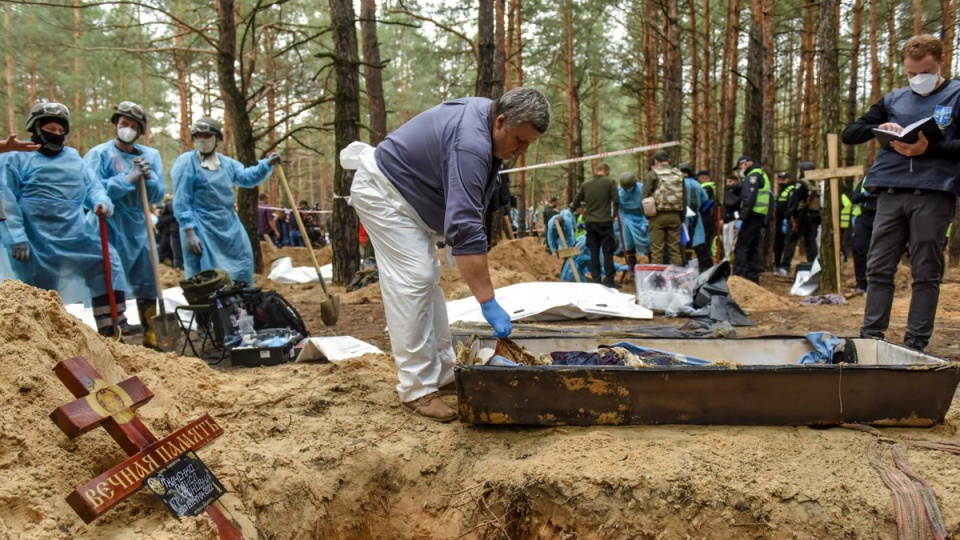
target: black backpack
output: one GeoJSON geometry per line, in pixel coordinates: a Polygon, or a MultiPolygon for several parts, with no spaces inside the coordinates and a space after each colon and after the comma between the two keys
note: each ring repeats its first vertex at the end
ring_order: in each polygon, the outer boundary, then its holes
{"type": "Polygon", "coordinates": [[[249,314],[254,317],[254,326],[256,330],[287,328],[298,332],[303,338],[310,335],[301,316],[291,303],[281,295],[273,291],[264,291],[258,288],[243,289],[243,301],[249,314]]]}

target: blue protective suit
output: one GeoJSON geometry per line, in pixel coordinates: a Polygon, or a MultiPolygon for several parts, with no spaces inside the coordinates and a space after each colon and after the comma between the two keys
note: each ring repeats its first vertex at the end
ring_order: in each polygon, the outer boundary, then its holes
{"type": "MultiPolygon", "coordinates": [[[[130,184],[125,178],[126,173],[133,168],[133,158],[144,157],[153,169],[146,182],[148,201],[152,204],[161,203],[166,190],[160,153],[155,149],[137,144],[133,145],[140,154],[129,154],[120,150],[112,140],[92,148],[83,158],[90,175],[99,182],[115,205],[114,214],[108,222],[109,237],[112,245],[116,248],[123,264],[127,282],[127,294],[140,299],[153,299],[157,296],[146,229],[144,213],[142,207],[139,184],[130,184]]],[[[94,222],[98,216],[91,213],[87,218],[94,222]]]]}
{"type": "Polygon", "coordinates": [[[197,151],[190,151],[181,155],[175,162],[171,172],[174,188],[174,212],[180,226],[181,244],[183,248],[185,277],[189,278],[202,271],[217,268],[227,271],[233,280],[253,285],[253,256],[249,238],[234,210],[234,185],[245,188],[253,188],[269,178],[274,168],[261,159],[256,166],[245,167],[238,161],[218,153],[220,165],[216,172],[201,167],[200,159],[197,151]],[[203,246],[202,254],[198,256],[187,250],[187,229],[194,229],[203,246]]]}
{"type": "MultiPolygon", "coordinates": [[[[3,201],[10,243],[29,242],[30,258],[26,261],[8,260],[17,279],[39,288],[58,291],[65,304],[88,300],[107,293],[99,227],[85,218],[84,209],[92,211],[99,202],[111,207],[112,203],[100,183],[91,177],[77,151],[67,146],[56,156],[48,157],[38,152],[12,153],[0,165],[0,181],[6,189],[3,201]]],[[[125,275],[117,251],[109,250],[113,289],[120,292],[126,289],[125,275]]]]}
{"type": "Polygon", "coordinates": [[[697,246],[703,244],[706,240],[703,224],[700,218],[700,213],[704,207],[708,207],[709,197],[697,180],[691,177],[684,178],[687,201],[694,201],[694,193],[700,203],[700,208],[691,208],[697,215],[685,219],[688,229],[692,235],[692,239],[691,246],[697,246]]]}
{"type": "Polygon", "coordinates": [[[641,203],[643,184],[638,182],[632,190],[627,190],[622,187],[618,189],[620,201],[620,215],[623,232],[623,237],[626,251],[633,251],[639,254],[646,254],[650,252],[649,225],[643,211],[641,203]]]}
{"type": "Polygon", "coordinates": [[[558,218],[563,218],[563,238],[567,247],[573,247],[575,243],[575,221],[573,213],[568,209],[564,209],[558,214],[550,218],[547,224],[547,245],[552,255],[564,247],[560,241],[561,236],[557,230],[556,225],[558,218]]]}
{"type": "MultiPolygon", "coordinates": [[[[561,270],[561,281],[576,282],[569,263],[572,259],[580,276],[582,282],[589,282],[587,277],[590,272],[589,266],[590,262],[590,256],[589,251],[586,247],[586,235],[577,239],[575,246],[580,249],[580,254],[564,261],[561,270]]],[[[626,265],[615,263],[615,267],[617,272],[625,271],[629,269],[626,265]]],[[[606,274],[601,256],[601,274],[606,274]]]]}

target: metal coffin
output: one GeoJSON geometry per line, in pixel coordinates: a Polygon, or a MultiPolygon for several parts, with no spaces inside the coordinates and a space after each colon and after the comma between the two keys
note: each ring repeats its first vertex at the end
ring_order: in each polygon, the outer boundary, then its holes
{"type": "MultiPolygon", "coordinates": [[[[458,365],[456,373],[460,422],[475,424],[542,425],[618,425],[641,424],[758,425],[829,425],[857,423],[891,426],[930,426],[943,421],[960,380],[960,366],[884,341],[855,339],[859,363],[832,365],[797,365],[798,358],[813,348],[804,338],[760,338],[736,340],[625,337],[598,342],[595,337],[523,337],[513,340],[535,354],[557,351],[590,350],[601,344],[624,341],[715,361],[718,365],[653,367],[541,366],[502,367],[458,365]]],[[[473,350],[496,345],[493,338],[476,338],[467,345],[473,350]]]]}

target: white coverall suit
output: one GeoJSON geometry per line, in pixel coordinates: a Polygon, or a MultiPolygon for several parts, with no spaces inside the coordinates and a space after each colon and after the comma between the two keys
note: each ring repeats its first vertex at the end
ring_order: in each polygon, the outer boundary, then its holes
{"type": "Polygon", "coordinates": [[[354,142],[341,151],[340,158],[343,169],[356,170],[351,189],[351,204],[359,216],[375,248],[384,308],[399,378],[397,390],[402,402],[409,402],[436,391],[440,387],[453,381],[455,357],[449,326],[444,293],[439,286],[441,270],[437,243],[443,240],[442,234],[427,227],[417,212],[381,172],[374,157],[374,148],[361,142],[354,142]]]}

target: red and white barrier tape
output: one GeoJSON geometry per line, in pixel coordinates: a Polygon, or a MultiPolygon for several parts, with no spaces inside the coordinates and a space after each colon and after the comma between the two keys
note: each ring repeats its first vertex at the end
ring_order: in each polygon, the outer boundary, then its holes
{"type": "Polygon", "coordinates": [[[593,155],[550,162],[518,168],[503,170],[499,171],[499,174],[509,173],[533,169],[566,164],[597,159],[601,158],[634,153],[675,146],[680,144],[677,140],[672,142],[660,143],[644,146],[621,150],[601,153],[593,155]]]}

